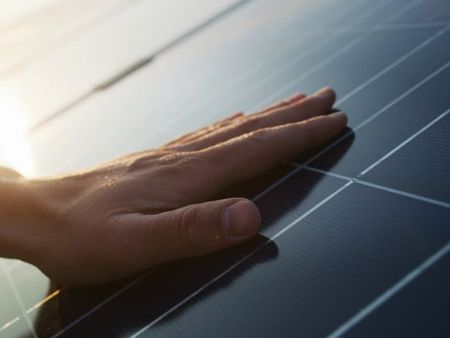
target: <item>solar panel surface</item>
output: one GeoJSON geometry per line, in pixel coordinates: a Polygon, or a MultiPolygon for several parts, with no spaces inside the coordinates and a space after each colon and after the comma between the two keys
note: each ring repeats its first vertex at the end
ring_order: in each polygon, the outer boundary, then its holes
{"type": "Polygon", "coordinates": [[[133,151],[158,145],[181,133],[199,127],[237,110],[253,111],[296,90],[311,92],[325,85],[332,85],[339,94],[337,106],[349,114],[351,129],[318,151],[279,165],[263,176],[226,191],[222,195],[253,197],[263,214],[263,226],[259,236],[248,243],[217,254],[167,265],[114,285],[85,289],[53,286],[37,269],[18,261],[3,261],[0,272],[0,307],[0,336],[169,336],[197,337],[352,336],[449,336],[448,306],[450,297],[447,286],[450,278],[450,181],[448,177],[450,166],[448,126],[450,122],[450,5],[446,0],[412,1],[334,1],[254,0],[244,5],[158,57],[155,61],[112,86],[91,96],[30,133],[37,174],[45,175],[80,168],[133,151]]]}

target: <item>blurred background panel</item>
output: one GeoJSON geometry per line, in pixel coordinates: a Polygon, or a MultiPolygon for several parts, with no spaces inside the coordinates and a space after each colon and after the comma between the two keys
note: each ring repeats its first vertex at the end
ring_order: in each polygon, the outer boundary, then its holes
{"type": "MultiPolygon", "coordinates": [[[[95,88],[138,63],[149,58],[163,48],[238,2],[234,0],[220,0],[216,1],[198,0],[193,1],[157,0],[81,0],[22,1],[2,1],[0,19],[0,97],[1,137],[0,153],[9,158],[13,156],[9,150],[5,150],[5,143],[23,143],[23,136],[30,128],[63,111],[69,106],[89,95],[95,88]]],[[[9,165],[16,165],[17,159],[9,161],[9,165]]],[[[28,171],[29,165],[23,165],[22,170],[28,171]]]]}

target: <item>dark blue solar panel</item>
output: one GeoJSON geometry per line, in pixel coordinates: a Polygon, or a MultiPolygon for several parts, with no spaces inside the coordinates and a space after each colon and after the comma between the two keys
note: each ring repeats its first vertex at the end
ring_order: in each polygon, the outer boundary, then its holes
{"type": "Polygon", "coordinates": [[[375,310],[372,316],[361,322],[346,334],[345,337],[384,337],[388,336],[403,337],[423,337],[427,336],[446,337],[450,335],[450,324],[448,320],[448,307],[450,303],[450,291],[448,287],[450,280],[449,265],[450,267],[450,257],[448,254],[443,257],[420,276],[412,283],[402,289],[390,299],[380,307],[375,310]]]}
{"type": "MultiPolygon", "coordinates": [[[[193,299],[146,332],[149,336],[226,337],[272,337],[278,335],[320,337],[330,333],[341,324],[438,250],[450,240],[450,230],[448,226],[449,210],[430,204],[354,183],[297,224],[269,245],[263,246],[263,240],[248,249],[260,248],[256,253],[197,297],[193,299]],[[428,226],[429,222],[433,222],[433,229],[428,226]]],[[[97,334],[105,333],[114,335],[115,326],[107,326],[116,307],[128,307],[140,297],[145,299],[147,320],[152,321],[159,314],[149,310],[171,301],[172,289],[183,290],[184,279],[189,286],[193,276],[184,276],[174,268],[173,286],[168,285],[164,294],[160,295],[160,281],[156,275],[156,282],[149,276],[145,285],[140,285],[138,294],[125,294],[94,315],[81,326],[73,330],[69,336],[78,336],[87,329],[97,334]]],[[[194,280],[200,280],[205,270],[210,272],[215,261],[220,264],[220,258],[211,256],[210,267],[198,263],[188,269],[189,274],[197,274],[194,280]]],[[[135,309],[124,318],[113,316],[121,329],[142,320],[135,309]]],[[[302,198],[303,191],[298,191],[296,184],[286,181],[283,188],[286,193],[302,198]]],[[[323,185],[334,184],[323,177],[323,185]]],[[[298,181],[304,175],[310,174],[299,172],[298,181]]]]}
{"type": "Polygon", "coordinates": [[[250,337],[315,337],[330,334],[356,336],[448,336],[448,293],[450,237],[450,157],[449,153],[450,101],[450,5],[446,0],[414,1],[289,1],[254,0],[159,57],[156,61],[108,89],[72,108],[30,134],[32,145],[41,155],[36,160],[42,172],[49,173],[83,167],[123,153],[157,145],[180,133],[198,127],[237,110],[252,111],[295,91],[311,92],[324,85],[333,85],[339,93],[338,107],[348,112],[352,129],[322,150],[278,166],[260,177],[228,189],[222,195],[255,197],[263,217],[263,227],[260,235],[249,243],[212,255],[170,264],[112,285],[83,289],[54,286],[34,268],[20,263],[8,263],[0,273],[0,336],[29,336],[31,326],[39,336],[128,336],[137,333],[143,336],[172,337],[250,337]]]}
{"type": "Polygon", "coordinates": [[[450,169],[450,153],[449,149],[450,141],[450,112],[447,110],[419,131],[420,134],[413,138],[400,149],[387,158],[375,168],[362,177],[362,179],[416,194],[418,195],[432,198],[450,203],[450,181],[449,177],[450,169]]]}

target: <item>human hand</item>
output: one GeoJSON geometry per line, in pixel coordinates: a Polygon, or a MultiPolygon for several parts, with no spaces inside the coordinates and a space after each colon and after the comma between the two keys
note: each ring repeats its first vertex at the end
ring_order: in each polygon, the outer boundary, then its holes
{"type": "Polygon", "coordinates": [[[81,172],[61,177],[28,181],[45,218],[44,225],[27,229],[28,243],[32,243],[22,258],[34,264],[51,278],[67,284],[99,284],[129,276],[161,263],[211,253],[243,242],[256,234],[260,225],[260,217],[257,207],[249,200],[237,197],[213,201],[208,200],[228,186],[258,175],[277,163],[324,143],[339,134],[346,125],[345,113],[328,114],[336,98],[332,89],[326,88],[310,96],[299,94],[260,112],[249,115],[240,113],[193,133],[181,137],[157,149],[135,153],[81,172]]]}

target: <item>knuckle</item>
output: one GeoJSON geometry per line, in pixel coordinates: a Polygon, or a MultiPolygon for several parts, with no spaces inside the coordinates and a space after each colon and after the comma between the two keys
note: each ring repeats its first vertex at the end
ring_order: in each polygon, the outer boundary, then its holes
{"type": "Polygon", "coordinates": [[[320,105],[320,98],[314,96],[310,96],[303,100],[302,103],[302,108],[307,112],[312,112],[318,109],[320,105]]]}
{"type": "Polygon", "coordinates": [[[257,117],[251,117],[244,119],[242,123],[241,124],[241,128],[242,128],[244,132],[250,132],[259,129],[261,126],[261,119],[257,117]]]}
{"type": "Polygon", "coordinates": [[[190,152],[177,152],[166,155],[160,158],[158,162],[158,171],[165,176],[178,176],[183,173],[188,172],[194,168],[195,164],[195,155],[190,152]]]}
{"type": "Polygon", "coordinates": [[[170,155],[173,152],[169,150],[160,150],[156,151],[152,150],[145,150],[145,151],[134,153],[123,157],[123,161],[124,165],[128,172],[133,172],[145,170],[154,164],[154,162],[156,159],[170,155]]]}
{"type": "Polygon", "coordinates": [[[179,218],[177,225],[177,230],[178,240],[186,246],[190,248],[194,246],[190,233],[192,227],[198,220],[198,211],[193,207],[186,207],[182,212],[179,218]]]}
{"type": "Polygon", "coordinates": [[[139,157],[135,157],[129,160],[127,166],[128,172],[134,172],[139,171],[146,168],[150,165],[150,161],[148,157],[144,156],[137,156],[139,157]]]}
{"type": "Polygon", "coordinates": [[[301,126],[300,125],[303,136],[306,140],[312,141],[320,137],[320,131],[319,133],[316,127],[318,122],[324,118],[320,116],[318,116],[313,118],[308,121],[305,121],[301,126]]]}
{"type": "Polygon", "coordinates": [[[269,139],[272,134],[270,130],[266,129],[261,129],[256,131],[255,131],[248,134],[246,138],[251,143],[258,147],[264,146],[267,144],[267,140],[269,139]]]}

